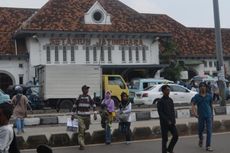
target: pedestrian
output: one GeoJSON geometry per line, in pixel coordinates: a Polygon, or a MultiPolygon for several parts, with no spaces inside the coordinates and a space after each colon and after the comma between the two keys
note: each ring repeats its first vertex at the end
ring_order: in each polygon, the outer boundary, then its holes
{"type": "Polygon", "coordinates": [[[119,120],[119,129],[121,133],[125,135],[126,140],[126,144],[130,144],[131,142],[131,132],[130,128],[131,124],[131,114],[132,106],[130,101],[129,100],[128,95],[124,92],[122,92],[121,95],[121,102],[119,106],[119,110],[117,112],[119,120]]]}
{"type": "Polygon", "coordinates": [[[175,112],[174,108],[174,104],[173,100],[169,97],[170,91],[170,87],[167,85],[163,85],[161,89],[163,93],[163,97],[161,98],[157,104],[158,114],[159,114],[160,122],[162,137],[162,153],[173,153],[174,148],[178,140],[178,134],[176,126],[175,112]],[[168,146],[167,147],[168,137],[168,132],[171,132],[172,136],[171,142],[170,142],[168,146]]]}
{"type": "Polygon", "coordinates": [[[9,124],[9,121],[13,112],[13,108],[11,104],[7,102],[5,102],[0,104],[0,153],[9,153],[9,149],[14,137],[14,134],[12,125],[9,124]]]}
{"type": "Polygon", "coordinates": [[[198,118],[198,127],[199,143],[198,143],[200,148],[201,147],[203,146],[203,133],[206,125],[207,134],[206,145],[206,151],[213,151],[213,149],[211,147],[212,126],[213,119],[213,115],[212,96],[208,93],[207,92],[207,87],[206,83],[202,82],[199,85],[199,93],[195,95],[192,99],[192,112],[194,116],[198,118]],[[194,106],[197,106],[197,110],[196,112],[196,107],[194,106]]]}
{"type": "Polygon", "coordinates": [[[29,106],[28,99],[24,94],[23,96],[23,90],[21,86],[17,86],[16,85],[15,90],[17,94],[12,98],[12,103],[14,107],[13,114],[13,115],[16,119],[16,123],[17,133],[18,134],[24,133],[24,118],[27,117],[27,106],[29,106]]]}
{"type": "Polygon", "coordinates": [[[77,118],[79,123],[79,129],[78,138],[79,146],[80,144],[79,150],[84,150],[85,148],[85,131],[89,129],[90,123],[91,108],[93,108],[94,114],[94,120],[98,119],[97,118],[96,109],[96,105],[92,98],[91,98],[89,94],[88,96],[89,88],[91,88],[86,85],[82,86],[82,93],[78,98],[73,106],[73,116],[77,118]]]}
{"type": "Polygon", "coordinates": [[[213,93],[213,101],[218,102],[220,100],[219,93],[219,89],[217,81],[212,87],[213,93]]]}
{"type": "Polygon", "coordinates": [[[102,110],[100,114],[101,114],[102,120],[102,124],[105,129],[105,142],[106,144],[110,144],[111,142],[111,128],[113,120],[115,115],[114,116],[115,111],[114,113],[114,108],[115,108],[113,99],[111,97],[111,91],[107,91],[105,94],[105,97],[103,101],[102,102],[102,110]],[[103,108],[104,106],[104,110],[103,108]]]}

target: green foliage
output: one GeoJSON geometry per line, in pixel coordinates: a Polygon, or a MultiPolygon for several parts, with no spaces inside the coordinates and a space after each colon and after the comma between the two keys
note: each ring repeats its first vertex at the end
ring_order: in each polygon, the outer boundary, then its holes
{"type": "Polygon", "coordinates": [[[162,76],[166,79],[174,81],[180,80],[181,71],[183,70],[182,66],[179,65],[179,62],[173,63],[172,61],[168,67],[164,68],[163,73],[162,71],[162,76]]]}
{"type": "Polygon", "coordinates": [[[160,54],[160,58],[162,63],[164,63],[168,64],[172,61],[175,61],[178,53],[178,50],[176,44],[171,41],[166,41],[168,42],[161,42],[162,46],[163,44],[163,49],[160,54]]]}
{"type": "Polygon", "coordinates": [[[162,43],[164,49],[163,50],[160,55],[161,63],[168,64],[169,66],[165,68],[164,69],[161,75],[166,79],[174,81],[180,80],[181,71],[183,70],[183,67],[181,66],[180,65],[176,58],[178,53],[178,50],[176,44],[171,41],[167,41],[162,43]]]}

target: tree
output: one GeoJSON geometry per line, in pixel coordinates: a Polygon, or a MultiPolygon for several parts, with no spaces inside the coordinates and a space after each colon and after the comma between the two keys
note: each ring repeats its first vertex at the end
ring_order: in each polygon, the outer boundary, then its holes
{"type": "Polygon", "coordinates": [[[168,66],[164,68],[161,74],[164,78],[170,80],[175,81],[180,80],[181,70],[182,72],[183,68],[179,63],[177,60],[178,50],[176,44],[171,41],[164,41],[166,42],[161,42],[162,46],[162,51],[160,55],[161,63],[162,64],[167,64],[168,66]]]}
{"type": "Polygon", "coordinates": [[[175,62],[171,62],[168,67],[164,68],[163,73],[162,71],[162,76],[166,79],[174,81],[180,80],[181,75],[181,71],[183,70],[182,66],[180,66],[179,62],[173,63],[175,62]]]}

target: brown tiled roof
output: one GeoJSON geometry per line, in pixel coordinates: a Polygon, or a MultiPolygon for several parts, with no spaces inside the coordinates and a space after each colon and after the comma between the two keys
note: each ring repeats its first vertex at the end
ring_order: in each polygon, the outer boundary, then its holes
{"type": "MultiPolygon", "coordinates": [[[[210,49],[210,51],[214,51],[209,53],[216,55],[215,54],[215,32],[214,28],[188,28],[191,30],[194,32],[195,32],[201,36],[204,41],[208,41],[211,43],[204,43],[205,47],[210,49]]],[[[222,35],[222,41],[224,53],[225,56],[230,56],[230,29],[221,29],[222,35]]]]}
{"type": "Polygon", "coordinates": [[[150,19],[152,23],[157,24],[160,26],[164,27],[170,34],[171,32],[173,42],[177,45],[178,50],[180,54],[179,56],[191,56],[198,57],[202,55],[206,56],[213,56],[213,52],[214,52],[213,48],[209,45],[213,42],[208,39],[204,38],[201,34],[197,32],[192,29],[186,27],[178,22],[174,20],[170,17],[166,15],[158,14],[143,14],[147,17],[146,18],[150,19]]]}
{"type": "MultiPolygon", "coordinates": [[[[27,9],[9,8],[0,8],[0,55],[15,54],[15,47],[14,42],[12,38],[13,34],[15,31],[17,29],[21,26],[23,21],[27,20],[35,11],[34,9],[27,9]]],[[[19,40],[18,49],[18,54],[23,54],[26,50],[25,51],[25,46],[23,46],[23,44],[22,40],[19,40]]]]}
{"type": "Polygon", "coordinates": [[[137,32],[135,33],[155,32],[159,33],[160,32],[168,32],[163,28],[156,24],[149,27],[149,20],[146,20],[144,16],[124,4],[118,0],[50,0],[50,1],[45,4],[27,23],[23,28],[23,30],[33,30],[44,31],[44,30],[48,31],[52,30],[53,31],[72,31],[77,32],[81,31],[88,32],[127,32],[131,33],[137,32]],[[93,5],[97,1],[102,5],[102,7],[111,15],[111,19],[112,25],[102,25],[84,24],[84,15],[93,5]]]}

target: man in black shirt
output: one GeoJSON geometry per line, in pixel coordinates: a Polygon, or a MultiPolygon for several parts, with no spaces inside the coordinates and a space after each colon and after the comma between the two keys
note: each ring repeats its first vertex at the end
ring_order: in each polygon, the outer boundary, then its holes
{"type": "Polygon", "coordinates": [[[159,117],[160,117],[160,122],[162,137],[162,153],[173,153],[174,146],[175,146],[178,140],[178,134],[176,126],[175,113],[173,100],[169,97],[170,91],[170,87],[167,85],[163,85],[162,88],[163,96],[160,100],[157,105],[159,117]],[[170,131],[172,135],[172,139],[168,147],[167,148],[168,134],[169,130],[170,131]]]}

